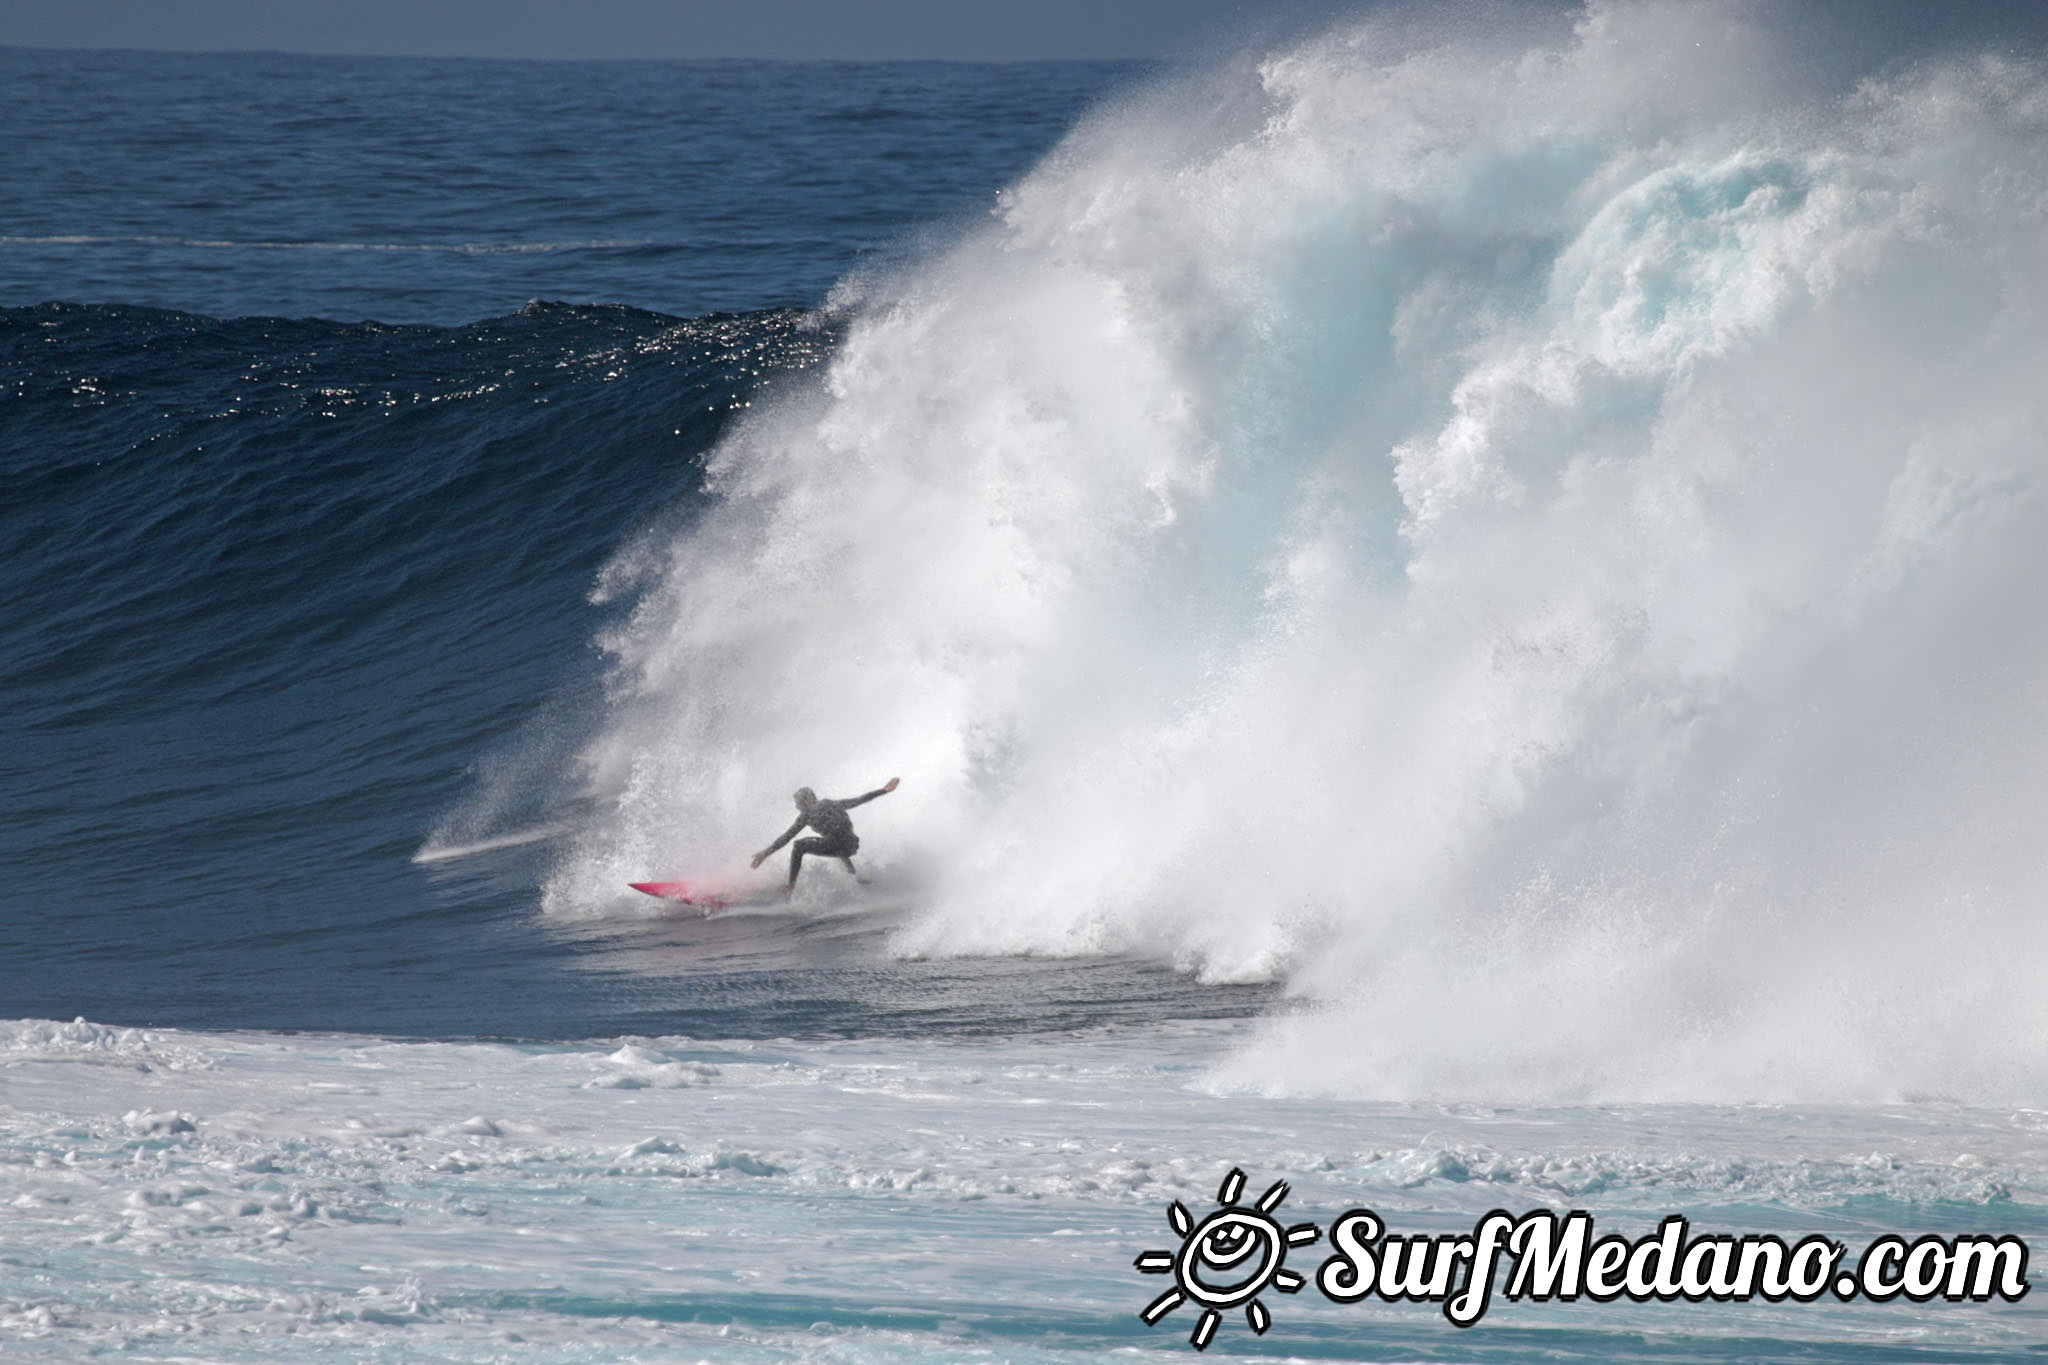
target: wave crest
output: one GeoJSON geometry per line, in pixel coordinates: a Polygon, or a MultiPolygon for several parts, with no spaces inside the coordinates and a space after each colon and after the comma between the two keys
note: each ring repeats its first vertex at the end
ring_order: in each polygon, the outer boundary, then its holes
{"type": "Polygon", "coordinates": [[[604,807],[547,887],[554,912],[586,911],[645,868],[730,862],[766,840],[792,785],[853,793],[902,771],[903,792],[862,813],[873,855],[923,865],[932,903],[898,944],[905,953],[1162,953],[1213,979],[1284,976],[1322,1007],[1272,1024],[1230,1074],[1260,1086],[1373,1094],[1703,1097],[2040,1094],[2048,1049],[2040,825],[2048,800],[2044,501],[2048,355],[2048,81],[2039,62],[1949,58],[1841,92],[1804,86],[1783,39],[1728,9],[1595,5],[1568,31],[1510,44],[1467,33],[1419,41],[1360,26],[1106,110],[1010,194],[991,225],[903,278],[865,281],[823,383],[754,415],[712,461],[719,504],[689,532],[637,545],[608,579],[640,595],[605,645],[615,659],[613,719],[584,759],[604,807]]]}

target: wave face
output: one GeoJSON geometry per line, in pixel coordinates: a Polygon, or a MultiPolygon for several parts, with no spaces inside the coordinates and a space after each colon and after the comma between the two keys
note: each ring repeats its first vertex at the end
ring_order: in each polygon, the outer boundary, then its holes
{"type": "Polygon", "coordinates": [[[632,607],[600,640],[614,662],[609,716],[581,766],[600,802],[546,887],[552,913],[593,914],[643,868],[725,864],[767,841],[795,785],[852,794],[902,772],[903,790],[861,813],[871,857],[928,879],[929,908],[897,941],[907,955],[1158,953],[1214,981],[1281,977],[1317,1007],[1275,1022],[1225,1076],[1251,1086],[1382,1096],[1874,1097],[1916,1093],[2039,1098],[2048,1079],[2047,890],[2048,512],[2048,68],[2011,56],[1930,59],[1857,82],[1822,79],[1795,42],[1733,9],[1605,4],[1535,35],[1351,27],[1097,116],[1010,194],[987,229],[914,271],[845,290],[846,336],[821,383],[755,412],[709,458],[716,507],[688,529],[644,535],[603,574],[597,597],[632,607]]]}
{"type": "Polygon", "coordinates": [[[72,304],[0,311],[0,785],[10,798],[0,835],[0,997],[12,1011],[241,1026],[535,1033],[611,1026],[618,1012],[572,981],[542,935],[504,907],[514,893],[483,878],[438,890],[411,859],[427,827],[469,784],[464,769],[540,708],[579,691],[580,592],[633,522],[686,514],[696,499],[703,453],[766,373],[813,364],[830,339],[790,311],[682,320],[626,309],[536,304],[517,314],[452,329],[243,319],[72,304]]]}

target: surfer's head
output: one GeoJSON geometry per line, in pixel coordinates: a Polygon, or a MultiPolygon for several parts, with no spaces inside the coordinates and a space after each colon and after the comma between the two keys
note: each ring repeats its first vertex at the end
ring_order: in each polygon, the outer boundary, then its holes
{"type": "Polygon", "coordinates": [[[813,790],[807,787],[801,787],[793,795],[793,799],[797,808],[801,811],[807,811],[816,804],[817,799],[813,790]]]}

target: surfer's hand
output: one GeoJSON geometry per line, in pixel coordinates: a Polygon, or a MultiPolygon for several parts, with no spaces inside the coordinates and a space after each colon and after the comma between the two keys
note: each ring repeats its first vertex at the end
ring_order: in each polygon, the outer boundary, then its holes
{"type": "Polygon", "coordinates": [[[894,791],[899,786],[900,778],[892,777],[887,783],[882,790],[885,793],[894,791]]]}
{"type": "Polygon", "coordinates": [[[758,869],[766,858],[766,853],[756,853],[751,860],[751,868],[758,869]]]}

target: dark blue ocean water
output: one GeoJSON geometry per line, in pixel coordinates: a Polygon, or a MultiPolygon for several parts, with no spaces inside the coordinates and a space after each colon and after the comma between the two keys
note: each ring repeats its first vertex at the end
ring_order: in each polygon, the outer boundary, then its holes
{"type": "Polygon", "coordinates": [[[531,299],[629,305],[679,316],[816,305],[849,269],[891,260],[991,208],[996,192],[1039,158],[1092,102],[1143,77],[1142,68],[1112,63],[555,63],[0,50],[0,127],[7,129],[6,190],[0,221],[0,305],[52,301],[157,306],[226,317],[255,315],[458,325],[511,312],[531,299]]]}
{"type": "Polygon", "coordinates": [[[808,313],[847,272],[890,262],[981,212],[1093,102],[1143,76],[1118,65],[552,64],[36,52],[0,51],[8,184],[0,219],[0,1016],[420,1034],[793,1033],[1062,1026],[1157,1007],[1242,1010],[1243,993],[1197,997],[1163,968],[1115,961],[1070,968],[890,963],[876,951],[883,924],[850,935],[637,922],[564,936],[537,911],[544,846],[433,868],[412,861],[428,832],[513,733],[572,733],[597,682],[591,577],[632,532],[697,505],[704,454],[748,395],[817,363],[835,335],[808,313]]]}

